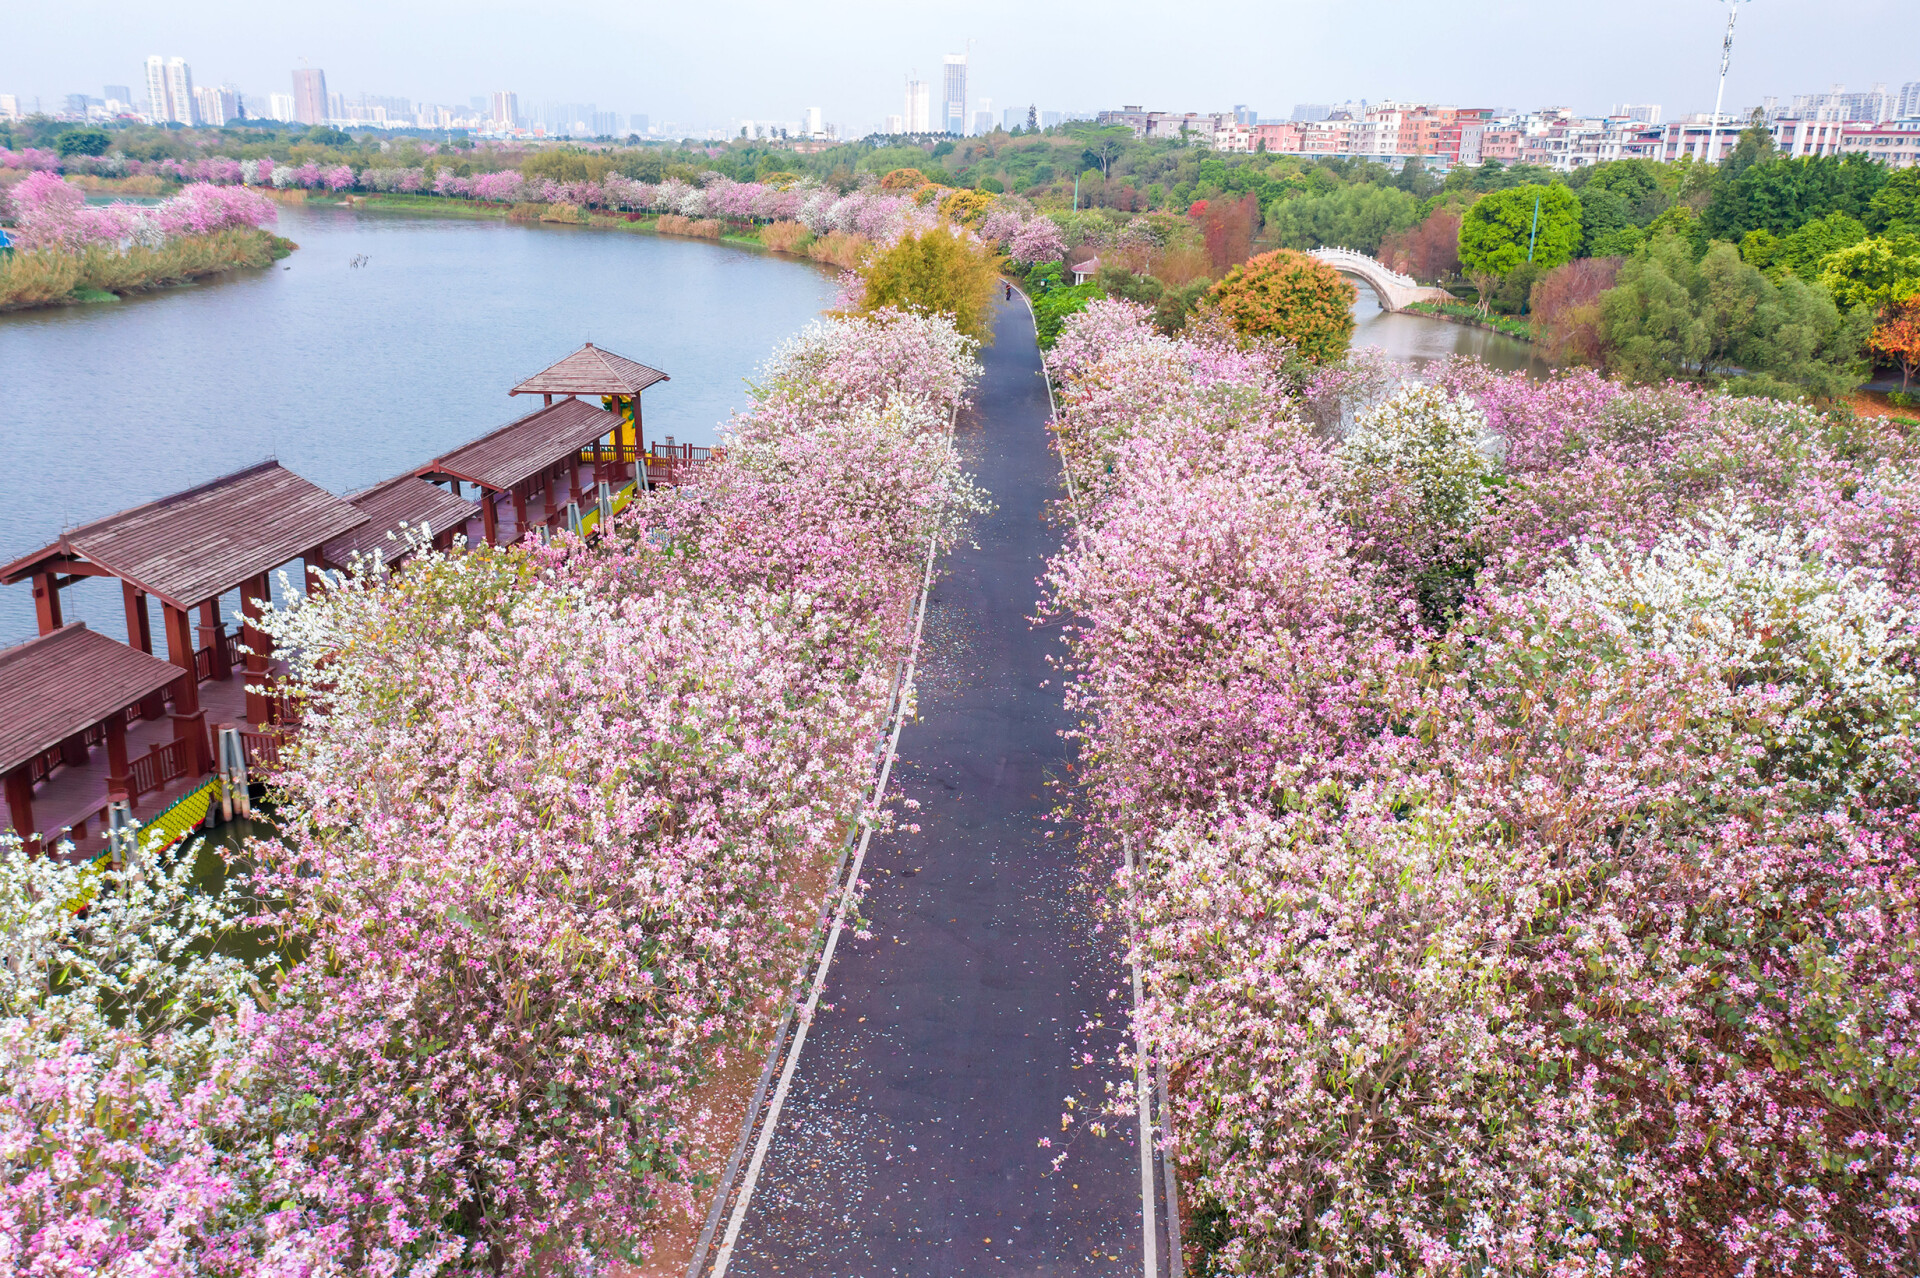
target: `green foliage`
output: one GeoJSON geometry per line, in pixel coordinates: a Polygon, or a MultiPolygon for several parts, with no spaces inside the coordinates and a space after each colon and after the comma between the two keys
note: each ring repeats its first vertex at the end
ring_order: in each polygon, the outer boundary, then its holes
{"type": "Polygon", "coordinates": [[[1866,217],[1873,198],[1889,178],[1887,167],[1857,152],[1841,157],[1776,158],[1750,167],[1716,188],[1702,218],[1710,236],[1735,242],[1757,227],[1784,236],[1812,219],[1838,210],[1857,219],[1866,217]]]}
{"type": "Polygon", "coordinates": [[[614,161],[603,153],[587,151],[572,146],[560,149],[539,151],[525,159],[520,166],[521,175],[533,179],[548,179],[558,183],[599,181],[615,168],[614,161]]]}
{"type": "Polygon", "coordinates": [[[1528,260],[1547,269],[1571,259],[1581,240],[1580,203],[1568,187],[1557,185],[1514,187],[1484,196],[1467,211],[1460,230],[1460,259],[1465,270],[1474,274],[1504,276],[1528,260]]]}
{"type": "Polygon", "coordinates": [[[1579,256],[1606,256],[1595,252],[1595,246],[1603,237],[1625,229],[1632,229],[1632,218],[1627,199],[1613,190],[1589,186],[1578,194],[1582,238],[1579,256]]]}
{"type": "Polygon", "coordinates": [[[1643,158],[1605,162],[1582,172],[1586,179],[1581,192],[1603,190],[1618,196],[1626,203],[1629,219],[1634,225],[1644,227],[1667,209],[1680,185],[1680,175],[1670,166],[1643,158]]]}
{"type": "Polygon", "coordinates": [[[1333,363],[1345,357],[1354,326],[1352,310],[1357,290],[1332,267],[1302,253],[1282,250],[1259,255],[1233,268],[1207,292],[1206,305],[1220,313],[1239,335],[1249,338],[1279,337],[1291,342],[1303,358],[1313,363],[1333,363]]]}
{"type": "Polygon", "coordinates": [[[1043,350],[1050,350],[1056,342],[1067,319],[1083,310],[1091,301],[1103,299],[1105,295],[1096,283],[1089,282],[1083,285],[1055,287],[1031,296],[1035,316],[1037,341],[1043,350]]]}
{"type": "Polygon", "coordinates": [[[100,156],[106,152],[112,140],[105,130],[93,127],[66,129],[55,138],[55,148],[61,157],[82,156],[100,156]]]}
{"type": "Polygon", "coordinates": [[[1537,262],[1522,262],[1504,276],[1494,296],[1495,305],[1501,310],[1509,314],[1525,313],[1535,282],[1548,270],[1537,262]]]}
{"type": "Polygon", "coordinates": [[[1819,263],[1818,281],[1830,291],[1837,305],[1847,309],[1862,307],[1879,310],[1920,294],[1920,235],[1901,234],[1865,239],[1829,253],[1819,263]]]}
{"type": "Polygon", "coordinates": [[[1728,244],[1716,243],[1696,262],[1687,244],[1675,236],[1663,236],[1622,268],[1616,286],[1601,297],[1601,329],[1608,371],[1634,381],[1660,381],[1672,377],[1728,387],[1739,393],[1832,399],[1857,383],[1856,369],[1871,320],[1862,313],[1842,316],[1825,289],[1792,276],[1777,286],[1728,244]]]}
{"type": "Polygon", "coordinates": [[[1003,194],[1006,190],[1006,186],[1000,179],[990,176],[979,179],[977,185],[978,189],[994,194],[1003,194]]]}
{"type": "Polygon", "coordinates": [[[1271,239],[1288,248],[1303,249],[1332,245],[1374,254],[1386,235],[1413,227],[1419,220],[1420,204],[1411,193],[1389,187],[1353,186],[1318,195],[1310,194],[1279,201],[1267,209],[1267,231],[1271,239]]]}
{"type": "Polygon", "coordinates": [[[1639,228],[1629,226],[1610,231],[1596,237],[1587,246],[1586,256],[1598,258],[1605,257],[1627,257],[1639,252],[1646,242],[1646,233],[1639,228]]]}
{"type": "Polygon", "coordinates": [[[1865,222],[1877,233],[1882,233],[1903,226],[1909,233],[1920,234],[1920,167],[1911,167],[1894,172],[1870,200],[1865,222]]]}
{"type": "Polygon", "coordinates": [[[1809,221],[1779,241],[1771,262],[1771,273],[1776,280],[1790,273],[1810,281],[1819,278],[1821,260],[1836,251],[1867,239],[1867,230],[1860,221],[1842,212],[1833,212],[1824,217],[1809,221]]]}
{"type": "Polygon", "coordinates": [[[1665,210],[1644,228],[1649,241],[1665,235],[1685,242],[1696,260],[1706,252],[1709,242],[1709,237],[1701,220],[1689,204],[1676,203],[1665,210]]]}
{"type": "Polygon", "coordinates": [[[865,288],[860,307],[864,313],[891,307],[948,315],[963,334],[984,341],[990,339],[990,317],[993,294],[999,283],[999,256],[988,247],[942,227],[902,239],[891,248],[873,255],[863,273],[865,288]]]}
{"type": "Polygon", "coordinates": [[[1763,228],[1756,228],[1745,235],[1738,244],[1742,259],[1753,266],[1764,271],[1775,261],[1780,249],[1780,238],[1763,228]]]}

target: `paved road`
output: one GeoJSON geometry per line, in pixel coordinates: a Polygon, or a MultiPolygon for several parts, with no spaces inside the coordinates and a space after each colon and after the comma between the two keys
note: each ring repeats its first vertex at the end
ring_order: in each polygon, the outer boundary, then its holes
{"type": "Polygon", "coordinates": [[[956,549],[933,593],[923,656],[919,720],[904,729],[895,775],[902,795],[920,801],[919,831],[877,840],[868,857],[870,941],[841,947],[772,1146],[728,1273],[740,1276],[1120,1275],[1141,1273],[1139,1171],[1129,1125],[1107,1138],[1061,1132],[1065,1097],[1076,1096],[1080,1116],[1102,1100],[1126,1007],[1127,975],[1090,924],[1087,889],[1068,839],[1044,837],[1056,779],[1070,753],[1058,732],[1069,725],[1046,653],[1060,650],[1056,632],[1029,626],[1044,561],[1059,542],[1042,509],[1057,492],[1059,470],[1044,437],[1049,405],[1027,310],[1019,300],[1000,306],[975,411],[961,419],[961,448],[999,510],[977,527],[978,549],[956,549]],[[1089,1016],[1104,1017],[1105,1027],[1083,1034],[1089,1016]]]}

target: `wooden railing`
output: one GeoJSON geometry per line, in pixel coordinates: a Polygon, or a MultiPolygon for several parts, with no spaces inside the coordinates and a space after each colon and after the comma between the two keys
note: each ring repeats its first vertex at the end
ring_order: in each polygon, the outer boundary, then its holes
{"type": "Polygon", "coordinates": [[[277,733],[258,733],[242,729],[238,732],[248,767],[278,768],[283,739],[277,733]]]}
{"type": "Polygon", "coordinates": [[[188,742],[176,740],[157,745],[145,755],[131,761],[129,787],[134,798],[162,787],[169,781],[185,774],[189,755],[188,742]]]}

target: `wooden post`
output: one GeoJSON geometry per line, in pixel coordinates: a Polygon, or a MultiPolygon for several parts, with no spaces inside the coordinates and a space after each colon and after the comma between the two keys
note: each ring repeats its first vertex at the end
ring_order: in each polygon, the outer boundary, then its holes
{"type": "Polygon", "coordinates": [[[492,494],[482,486],[480,493],[481,516],[484,541],[489,545],[498,545],[497,513],[492,494]]]}
{"type": "Polygon", "coordinates": [[[59,592],[58,572],[51,571],[34,574],[32,589],[40,635],[51,634],[64,625],[59,592]]]}
{"type": "Polygon", "coordinates": [[[203,602],[200,606],[199,642],[211,650],[211,679],[224,681],[231,677],[232,669],[225,640],[224,625],[220,613],[218,596],[203,602]]]}
{"type": "Polygon", "coordinates": [[[516,540],[524,540],[527,534],[527,490],[530,481],[522,481],[514,486],[512,490],[516,540]]]}
{"type": "Polygon", "coordinates": [[[149,655],[153,653],[152,635],[146,594],[131,583],[123,580],[123,596],[126,614],[129,645],[149,655]]]}
{"type": "Polygon", "coordinates": [[[84,739],[85,735],[84,731],[72,735],[60,742],[59,746],[63,762],[70,767],[80,767],[86,764],[89,751],[84,739]]]}
{"type": "Polygon", "coordinates": [[[6,800],[13,829],[24,844],[31,844],[37,832],[34,823],[30,763],[23,763],[6,773],[4,786],[6,800]]]}
{"type": "Polygon", "coordinates": [[[553,402],[553,398],[551,393],[545,393],[543,396],[543,407],[551,407],[553,402]]]}
{"type": "Polygon", "coordinates": [[[242,585],[243,641],[250,650],[246,657],[246,718],[253,723],[265,727],[270,720],[271,708],[270,697],[254,688],[265,685],[269,669],[270,638],[256,625],[263,611],[262,602],[271,598],[267,574],[261,574],[242,585]]]}
{"type": "Polygon", "coordinates": [[[175,711],[176,715],[192,715],[199,712],[195,658],[191,620],[187,612],[170,604],[163,604],[163,614],[169,661],[183,670],[185,677],[176,682],[175,711]]]}
{"type": "Polygon", "coordinates": [[[108,787],[110,791],[123,791],[132,796],[132,791],[126,734],[125,717],[123,713],[114,713],[106,722],[106,740],[108,764],[108,787]]]}
{"type": "Polygon", "coordinates": [[[324,593],[325,584],[321,576],[325,563],[323,547],[314,547],[303,553],[302,558],[305,571],[305,586],[309,598],[324,593]]]}

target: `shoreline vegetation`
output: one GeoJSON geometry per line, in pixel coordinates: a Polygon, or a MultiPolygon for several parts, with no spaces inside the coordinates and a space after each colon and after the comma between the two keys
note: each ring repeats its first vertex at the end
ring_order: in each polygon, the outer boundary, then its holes
{"type": "Polygon", "coordinates": [[[114,301],[129,295],[186,285],[235,270],[264,268],[290,255],[299,245],[288,239],[261,229],[230,229],[206,235],[178,237],[155,249],[135,244],[123,252],[95,246],[77,252],[53,249],[19,251],[0,257],[0,312],[114,301]]]}
{"type": "Polygon", "coordinates": [[[1404,312],[1498,333],[1504,336],[1531,343],[1536,339],[1532,322],[1517,317],[1497,314],[1483,314],[1476,305],[1462,301],[1443,303],[1415,301],[1402,308],[1404,312]]]}

